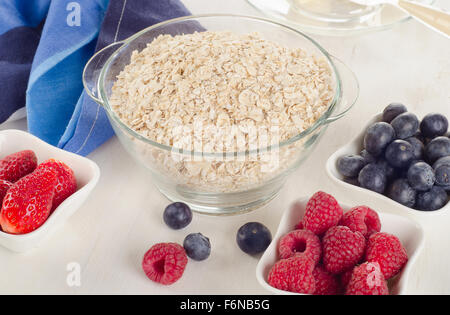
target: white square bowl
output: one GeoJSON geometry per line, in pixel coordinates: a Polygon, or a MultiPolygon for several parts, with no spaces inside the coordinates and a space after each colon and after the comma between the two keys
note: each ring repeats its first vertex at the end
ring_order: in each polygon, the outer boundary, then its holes
{"type": "Polygon", "coordinates": [[[0,132],[0,158],[10,154],[23,150],[33,150],[36,154],[39,163],[51,158],[64,162],[73,170],[77,181],[77,191],[61,203],[49,217],[44,224],[34,231],[26,234],[18,235],[10,234],[0,231],[0,244],[12,251],[17,252],[24,252],[35,248],[52,232],[63,224],[83,203],[94,188],[98,181],[100,176],[100,172],[98,166],[92,161],[84,157],[63,150],[55,147],[26,132],[17,130],[5,130],[0,132]]]}
{"type": "Polygon", "coordinates": [[[326,173],[338,190],[339,194],[355,196],[359,202],[359,200],[365,200],[368,206],[378,207],[386,210],[386,211],[400,214],[415,218],[432,217],[441,216],[446,214],[450,214],[450,201],[443,208],[432,211],[422,211],[413,209],[405,206],[383,195],[373,191],[344,182],[343,177],[337,170],[337,162],[340,157],[349,154],[359,154],[363,149],[363,141],[367,128],[374,123],[382,120],[382,116],[380,113],[370,120],[366,127],[362,129],[361,133],[356,136],[351,142],[343,146],[330,156],[326,163],[326,173]]]}
{"type": "MultiPolygon", "coordinates": [[[[389,233],[398,237],[405,248],[408,255],[408,262],[399,275],[389,282],[391,294],[405,295],[408,284],[410,271],[417,259],[424,246],[425,240],[423,229],[419,224],[412,220],[401,216],[381,212],[377,211],[381,222],[381,231],[389,233]]],[[[278,260],[278,243],[282,236],[294,230],[297,223],[303,218],[306,206],[309,198],[305,198],[298,201],[289,209],[284,212],[277,231],[271,243],[259,261],[256,270],[256,276],[259,283],[267,290],[275,294],[304,295],[304,294],[289,292],[277,289],[269,285],[266,279],[271,268],[278,260]]],[[[350,206],[340,203],[345,212],[357,205],[350,206]]]]}

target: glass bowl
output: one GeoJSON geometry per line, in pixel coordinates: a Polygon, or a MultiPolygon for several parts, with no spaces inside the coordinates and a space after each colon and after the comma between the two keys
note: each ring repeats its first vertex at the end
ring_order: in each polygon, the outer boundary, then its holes
{"type": "MultiPolygon", "coordinates": [[[[370,32],[385,30],[410,19],[410,15],[399,9],[390,5],[364,6],[356,4],[348,0],[247,0],[253,7],[269,17],[293,27],[309,33],[327,36],[343,36],[358,35],[370,32]]],[[[436,0],[412,0],[425,4],[433,4],[436,0]]]]}
{"type": "Polygon", "coordinates": [[[153,177],[153,181],[160,191],[171,200],[185,202],[194,210],[204,213],[222,215],[248,211],[260,206],[273,198],[285,183],[287,176],[291,173],[306,159],[318,142],[328,124],[342,117],[356,102],[359,92],[358,82],[353,72],[340,61],[329,54],[311,38],[294,29],[266,19],[244,16],[215,14],[183,17],[160,23],[143,30],[123,41],[114,43],[100,51],[87,63],[83,75],[84,86],[88,94],[105,109],[112,126],[121,143],[134,159],[146,167],[153,177]],[[331,69],[334,83],[334,96],[325,113],[309,128],[286,141],[237,152],[204,152],[200,149],[188,151],[158,143],[143,136],[122,122],[110,105],[109,100],[116,77],[130,61],[130,57],[133,51],[140,51],[155,38],[162,34],[174,35],[192,33],[205,30],[214,31],[230,31],[243,34],[257,32],[264,38],[292,48],[301,48],[312,54],[325,59],[331,69]]]}

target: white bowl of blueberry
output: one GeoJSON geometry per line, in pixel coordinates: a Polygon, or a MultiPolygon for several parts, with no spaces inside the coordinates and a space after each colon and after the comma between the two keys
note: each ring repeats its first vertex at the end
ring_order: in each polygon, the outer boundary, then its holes
{"type": "Polygon", "coordinates": [[[415,114],[408,112],[404,104],[392,103],[385,108],[383,112],[372,119],[365,130],[351,142],[337,151],[328,159],[326,168],[330,178],[341,187],[357,189],[362,192],[376,196],[382,195],[382,199],[409,211],[424,214],[443,214],[449,206],[450,180],[450,141],[448,131],[448,120],[444,115],[437,113],[429,113],[420,120],[415,114]]]}

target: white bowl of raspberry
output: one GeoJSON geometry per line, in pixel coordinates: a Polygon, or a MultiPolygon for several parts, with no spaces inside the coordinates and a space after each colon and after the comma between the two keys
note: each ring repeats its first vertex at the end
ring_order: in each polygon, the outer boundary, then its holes
{"type": "MultiPolygon", "coordinates": [[[[357,283],[359,275],[355,275],[357,269],[371,267],[374,272],[367,275],[367,284],[379,278],[379,274],[386,274],[386,263],[381,261],[379,265],[374,258],[374,248],[381,248],[373,244],[381,237],[392,235],[399,241],[407,255],[407,261],[392,277],[393,271],[386,282],[382,276],[385,294],[402,295],[407,293],[410,272],[424,246],[425,239],[422,227],[415,221],[398,215],[376,212],[369,208],[379,218],[378,233],[374,230],[364,236],[357,236],[365,240],[364,252],[357,262],[344,272],[328,272],[332,260],[324,258],[329,254],[325,240],[331,230],[343,230],[347,233],[359,233],[354,231],[355,224],[349,229],[349,218],[358,217],[351,214],[353,209],[366,207],[354,207],[344,204],[340,204],[343,214],[338,224],[328,229],[326,233],[317,237],[317,242],[322,242],[320,254],[314,268],[311,281],[315,282],[315,288],[308,294],[364,294],[354,290],[350,292],[349,285],[344,284],[352,281],[352,288],[357,283]],[[318,274],[315,269],[320,269],[332,277],[333,287],[331,291],[325,292],[321,283],[320,290],[317,281],[318,274]],[[348,226],[339,226],[344,224],[348,226]]],[[[289,234],[299,234],[299,222],[305,222],[305,214],[309,198],[302,198],[284,212],[277,231],[271,243],[261,258],[256,269],[256,276],[258,281],[265,289],[274,294],[303,295],[305,293],[297,293],[279,289],[270,284],[274,266],[281,261],[286,261],[295,257],[281,259],[286,252],[280,248],[286,245],[285,236],[289,234]]],[[[293,250],[293,256],[300,256],[314,252],[308,240],[297,240],[293,250]]],[[[381,294],[377,290],[369,294],[381,294]]],[[[366,215],[364,222],[369,222],[366,215]]],[[[288,279],[281,279],[281,281],[291,281],[288,279]]],[[[283,275],[283,271],[277,275],[283,275]]],[[[305,275],[302,279],[308,279],[305,275]]],[[[280,287],[288,284],[284,283],[280,287]]]]}
{"type": "MultiPolygon", "coordinates": [[[[53,146],[26,132],[17,130],[2,130],[0,134],[0,163],[6,156],[26,150],[34,151],[34,170],[14,181],[13,185],[20,183],[16,187],[14,196],[9,193],[14,186],[7,190],[0,214],[0,224],[4,227],[0,229],[0,245],[14,252],[23,252],[28,251],[39,246],[43,240],[59,227],[81,206],[97,184],[100,176],[100,171],[96,163],[86,158],[63,150],[53,146]],[[40,221],[37,217],[30,213],[35,211],[39,212],[42,207],[30,207],[31,202],[27,204],[26,211],[12,210],[5,211],[5,204],[9,195],[11,201],[15,197],[26,199],[37,198],[36,205],[43,200],[36,189],[36,197],[21,196],[21,188],[27,186],[22,179],[37,172],[40,167],[48,167],[48,163],[60,163],[69,169],[74,181],[70,194],[56,202],[56,189],[60,192],[66,189],[66,186],[58,186],[61,182],[61,173],[55,171],[53,176],[55,187],[55,192],[51,202],[50,214],[40,221]],[[21,223],[19,228],[17,221],[11,220],[11,216],[20,215],[20,211],[30,217],[35,226],[29,227],[21,223]]],[[[15,203],[21,206],[26,205],[23,200],[15,203]]],[[[33,184],[39,185],[41,181],[38,177],[33,184]]]]}

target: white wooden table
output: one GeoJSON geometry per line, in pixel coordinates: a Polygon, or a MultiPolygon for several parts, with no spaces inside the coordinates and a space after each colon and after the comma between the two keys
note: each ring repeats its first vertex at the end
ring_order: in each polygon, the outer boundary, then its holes
{"type": "MultiPolygon", "coordinates": [[[[154,187],[150,178],[142,167],[133,163],[115,137],[88,156],[99,164],[102,174],[98,186],[83,207],[60,229],[38,249],[26,254],[14,254],[0,247],[0,293],[65,294],[81,293],[92,294],[265,294],[254,277],[257,258],[249,257],[240,251],[235,242],[235,233],[242,224],[249,221],[259,221],[266,224],[274,234],[282,213],[297,197],[310,195],[320,189],[334,194],[333,184],[326,177],[324,166],[327,157],[361,130],[367,120],[392,101],[401,101],[420,116],[434,110],[450,116],[450,41],[426,29],[418,23],[411,21],[387,31],[349,38],[333,38],[315,37],[325,48],[348,64],[358,75],[361,86],[360,101],[346,117],[331,125],[322,141],[307,162],[292,175],[278,197],[262,208],[249,214],[222,218],[196,215],[191,225],[181,231],[170,230],[162,221],[162,212],[168,202],[154,187]],[[184,276],[180,281],[168,288],[153,283],[146,278],[140,266],[143,254],[154,243],[172,241],[181,243],[186,235],[192,232],[201,232],[211,239],[213,250],[210,258],[203,262],[189,262],[184,276]],[[67,283],[70,262],[80,265],[81,276],[79,286],[67,283]]],[[[427,235],[426,247],[413,272],[408,291],[412,294],[450,294],[450,213],[445,218],[421,220],[427,235]]],[[[185,0],[186,5],[195,13],[233,13],[260,15],[243,0],[185,0]]],[[[26,122],[22,121],[4,124],[1,129],[15,128],[26,129],[26,122]]],[[[336,195],[339,201],[352,203],[352,196],[336,195]]],[[[450,9],[448,1],[442,0],[437,3],[450,9]]]]}

